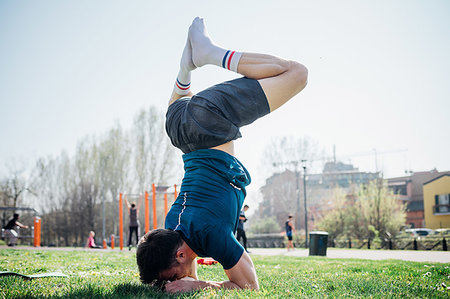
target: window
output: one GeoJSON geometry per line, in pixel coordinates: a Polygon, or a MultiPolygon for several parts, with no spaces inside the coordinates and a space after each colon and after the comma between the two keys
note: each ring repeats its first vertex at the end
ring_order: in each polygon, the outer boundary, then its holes
{"type": "Polygon", "coordinates": [[[435,195],[435,213],[449,213],[450,211],[450,194],[442,194],[438,195],[435,195]]]}
{"type": "Polygon", "coordinates": [[[402,185],[398,186],[394,186],[393,188],[394,194],[403,195],[407,196],[407,190],[406,185],[402,185]]]}

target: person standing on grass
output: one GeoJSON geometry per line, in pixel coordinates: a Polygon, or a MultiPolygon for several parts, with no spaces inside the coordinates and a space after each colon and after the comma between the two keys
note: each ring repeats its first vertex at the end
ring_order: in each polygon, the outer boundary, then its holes
{"type": "Polygon", "coordinates": [[[245,213],[249,208],[249,206],[248,205],[244,205],[243,210],[241,210],[239,217],[239,219],[236,236],[237,241],[240,242],[241,237],[243,241],[243,245],[246,252],[249,253],[249,252],[247,249],[247,239],[246,234],[244,228],[244,224],[247,220],[245,213]]]}
{"type": "Polygon", "coordinates": [[[16,245],[18,233],[15,230],[16,226],[22,228],[26,229],[30,228],[26,225],[21,224],[18,220],[19,218],[19,214],[15,213],[14,212],[12,220],[11,218],[5,227],[4,226],[6,236],[9,240],[7,245],[11,247],[16,246],[16,245]]]}
{"type": "Polygon", "coordinates": [[[129,235],[128,244],[129,250],[131,250],[132,244],[132,239],[133,231],[136,235],[136,247],[139,241],[139,223],[138,218],[140,206],[142,199],[142,197],[140,197],[137,207],[135,203],[130,203],[125,197],[125,201],[129,212],[130,219],[129,228],[129,235]]]}
{"type": "Polygon", "coordinates": [[[165,229],[155,229],[144,235],[139,242],[136,255],[141,281],[145,283],[163,285],[168,293],[183,292],[208,288],[245,289],[260,289],[254,265],[249,255],[235,237],[240,212],[246,193],[245,189],[251,180],[248,172],[240,161],[234,157],[234,140],[241,137],[240,128],[277,109],[301,91],[307,85],[307,70],[302,64],[269,55],[226,50],[214,44],[207,33],[203,19],[196,17],[189,29],[188,37],[182,56],[179,71],[166,115],[166,130],[173,145],[182,150],[185,173],[179,195],[166,217],[165,229]],[[244,77],[215,85],[194,95],[190,89],[191,70],[205,65],[215,65],[243,75],[244,77]],[[196,256],[211,257],[219,262],[223,267],[228,280],[220,282],[198,280],[196,256]]]}
{"type": "Polygon", "coordinates": [[[290,251],[290,249],[294,250],[293,241],[293,232],[295,232],[295,230],[294,226],[292,222],[292,218],[294,218],[290,215],[289,214],[288,218],[285,223],[285,227],[286,235],[288,239],[287,250],[290,251]]]}

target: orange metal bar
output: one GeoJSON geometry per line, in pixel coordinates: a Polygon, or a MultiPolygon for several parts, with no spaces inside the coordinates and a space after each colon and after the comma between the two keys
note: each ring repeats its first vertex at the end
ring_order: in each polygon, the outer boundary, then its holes
{"type": "Polygon", "coordinates": [[[122,197],[122,193],[120,193],[119,198],[119,242],[120,250],[123,250],[123,206],[122,197]]]}
{"type": "Polygon", "coordinates": [[[155,184],[152,184],[153,200],[153,228],[156,229],[157,227],[157,221],[156,204],[156,188],[155,184]]]}
{"type": "Polygon", "coordinates": [[[168,212],[168,202],[167,193],[164,193],[164,209],[165,213],[164,216],[166,216],[168,212]]]}
{"type": "Polygon", "coordinates": [[[114,239],[114,235],[112,233],[111,238],[111,249],[114,249],[115,247],[114,239]]]}
{"type": "Polygon", "coordinates": [[[147,233],[149,230],[150,225],[149,224],[149,195],[147,191],[145,191],[145,232],[147,233]]]}
{"type": "Polygon", "coordinates": [[[174,184],[174,199],[176,200],[178,195],[177,192],[177,186],[178,185],[174,184]]]}
{"type": "Polygon", "coordinates": [[[34,218],[34,247],[40,247],[41,231],[41,218],[37,216],[35,217],[34,218]]]}

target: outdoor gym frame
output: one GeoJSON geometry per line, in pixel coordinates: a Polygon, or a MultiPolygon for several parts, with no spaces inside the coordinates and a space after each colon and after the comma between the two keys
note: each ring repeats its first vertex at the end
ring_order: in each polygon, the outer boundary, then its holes
{"type": "MultiPolygon", "coordinates": [[[[153,229],[157,229],[157,219],[156,196],[158,194],[164,194],[164,217],[168,212],[168,194],[173,194],[175,201],[178,195],[177,188],[177,184],[173,185],[174,191],[172,192],[167,192],[171,186],[157,186],[154,184],[152,184],[152,192],[151,190],[152,197],[153,229]]],[[[119,193],[119,244],[120,250],[123,250],[123,206],[124,204],[123,199],[126,198],[127,194],[119,193]]],[[[150,230],[150,211],[149,192],[145,190],[145,196],[144,200],[145,206],[145,234],[150,230]]],[[[135,195],[131,194],[127,196],[143,196],[141,195],[135,195]]]]}
{"type": "MultiPolygon", "coordinates": [[[[33,240],[33,246],[36,247],[40,247],[41,239],[41,219],[38,215],[38,213],[35,209],[31,208],[21,207],[0,207],[0,211],[3,211],[3,217],[5,220],[5,212],[8,211],[14,213],[18,212],[19,211],[24,211],[31,212],[34,214],[33,219],[33,224],[31,227],[31,236],[19,236],[19,238],[32,238],[33,240]]],[[[3,228],[2,231],[2,237],[4,237],[3,234],[3,228]]]]}

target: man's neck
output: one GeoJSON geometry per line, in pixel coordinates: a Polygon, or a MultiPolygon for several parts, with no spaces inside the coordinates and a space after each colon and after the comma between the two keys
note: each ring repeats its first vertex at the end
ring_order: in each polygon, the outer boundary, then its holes
{"type": "Polygon", "coordinates": [[[197,264],[195,256],[194,259],[192,261],[191,266],[190,264],[189,274],[188,276],[193,278],[197,280],[198,280],[197,271],[197,264]]]}
{"type": "Polygon", "coordinates": [[[226,143],[212,148],[213,149],[220,150],[225,152],[233,156],[235,155],[234,150],[234,142],[232,141],[230,141],[226,143]]]}
{"type": "Polygon", "coordinates": [[[183,246],[186,256],[188,260],[185,265],[186,269],[187,276],[194,278],[198,281],[197,270],[197,266],[196,259],[197,255],[190,247],[186,242],[183,242],[183,246]]]}

